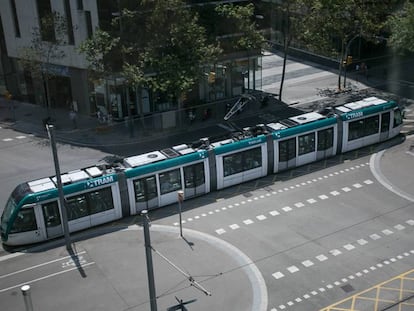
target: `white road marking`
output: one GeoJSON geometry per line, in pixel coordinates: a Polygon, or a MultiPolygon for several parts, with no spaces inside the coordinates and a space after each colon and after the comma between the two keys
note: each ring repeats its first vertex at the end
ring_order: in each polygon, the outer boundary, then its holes
{"type": "Polygon", "coordinates": [[[284,277],[284,274],[279,271],[277,272],[272,274],[272,275],[275,279],[279,279],[284,277]]]}
{"type": "Polygon", "coordinates": [[[220,228],[221,229],[217,229],[216,232],[218,235],[224,234],[226,231],[224,229],[220,228]]]}
{"type": "Polygon", "coordinates": [[[283,211],[288,212],[292,211],[292,208],[288,207],[290,206],[286,206],[282,208],[283,211]]]}
{"type": "Polygon", "coordinates": [[[351,244],[347,244],[342,247],[349,251],[355,249],[355,248],[356,247],[351,244]]]}
{"type": "MultiPolygon", "coordinates": [[[[54,273],[35,279],[24,282],[7,288],[1,289],[0,288],[0,293],[5,292],[12,289],[21,287],[22,286],[26,284],[32,284],[39,281],[46,279],[65,273],[78,269],[77,267],[73,267],[73,268],[68,269],[58,272],[54,273]]],[[[89,265],[95,264],[95,262],[91,262],[80,266],[82,267],[91,266],[89,265]]]]}
{"type": "MultiPolygon", "coordinates": [[[[72,257],[70,256],[67,256],[60,258],[43,263],[33,266],[23,269],[0,276],[0,279],[4,278],[17,274],[27,271],[35,269],[49,264],[64,260],[72,257]]],[[[86,251],[82,251],[82,252],[77,253],[78,256],[86,253],[86,251]]]]}
{"type": "Polygon", "coordinates": [[[290,273],[294,273],[299,271],[299,269],[295,266],[294,265],[287,268],[287,269],[290,273]]]}
{"type": "Polygon", "coordinates": [[[328,259],[329,258],[322,254],[319,255],[314,258],[316,258],[320,261],[322,262],[328,259]]]}
{"type": "Polygon", "coordinates": [[[248,225],[255,223],[250,219],[246,219],[248,220],[244,220],[243,223],[246,223],[244,224],[248,225]]]}
{"type": "Polygon", "coordinates": [[[269,214],[273,216],[280,215],[280,213],[278,211],[274,210],[272,211],[270,211],[269,214]]]}
{"type": "Polygon", "coordinates": [[[310,260],[306,260],[302,262],[302,265],[306,266],[304,267],[309,267],[315,264],[310,260]]]}
{"type": "Polygon", "coordinates": [[[268,218],[264,215],[259,215],[255,217],[260,221],[267,219],[268,218]]]}
{"type": "Polygon", "coordinates": [[[343,253],[337,249],[333,249],[329,251],[333,256],[337,256],[343,253]]]}
{"type": "Polygon", "coordinates": [[[239,228],[240,228],[240,226],[236,224],[233,224],[229,226],[231,229],[235,230],[239,228]]]}

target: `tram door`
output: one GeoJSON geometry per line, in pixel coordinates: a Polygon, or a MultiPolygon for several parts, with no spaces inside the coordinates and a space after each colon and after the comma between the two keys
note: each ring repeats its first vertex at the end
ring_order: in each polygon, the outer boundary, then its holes
{"type": "Polygon", "coordinates": [[[279,154],[278,171],[280,171],[291,168],[296,166],[296,137],[280,142],[279,143],[279,154]]]}
{"type": "Polygon", "coordinates": [[[137,205],[137,212],[145,209],[150,209],[158,206],[158,199],[156,181],[155,175],[151,176],[145,177],[144,178],[135,180],[134,183],[135,192],[137,205]]]}
{"type": "Polygon", "coordinates": [[[184,192],[185,198],[193,197],[194,196],[205,193],[206,191],[205,177],[204,164],[203,162],[184,167],[184,175],[185,187],[184,192]]]}
{"type": "Polygon", "coordinates": [[[382,141],[388,139],[389,135],[390,121],[390,112],[386,112],[381,115],[381,126],[380,141],[382,141]]]}
{"type": "Polygon", "coordinates": [[[42,204],[42,210],[46,229],[47,237],[47,238],[51,238],[62,235],[63,231],[61,223],[61,219],[58,205],[57,201],[53,201],[53,202],[42,204]]]}

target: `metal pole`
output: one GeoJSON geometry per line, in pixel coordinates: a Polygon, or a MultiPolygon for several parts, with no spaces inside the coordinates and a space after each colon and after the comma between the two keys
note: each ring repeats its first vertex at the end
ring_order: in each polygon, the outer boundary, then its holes
{"type": "Polygon", "coordinates": [[[180,237],[182,237],[183,239],[182,226],[182,205],[181,207],[182,202],[184,199],[184,192],[182,190],[178,190],[180,191],[177,191],[178,198],[178,202],[179,218],[180,233],[180,237]]]}
{"type": "Polygon", "coordinates": [[[148,219],[148,210],[144,210],[140,213],[143,218],[144,235],[146,255],[147,268],[148,282],[149,287],[150,307],[150,311],[157,311],[157,306],[154,276],[152,258],[152,249],[150,239],[150,235],[148,219]]]}
{"type": "Polygon", "coordinates": [[[33,306],[32,302],[30,289],[30,285],[23,285],[21,288],[21,290],[24,300],[25,307],[26,311],[33,311],[33,306]]]}
{"type": "Polygon", "coordinates": [[[69,233],[69,229],[65,202],[62,183],[58,157],[54,134],[54,125],[46,125],[49,137],[52,150],[53,157],[56,175],[57,187],[58,187],[60,211],[66,245],[66,248],[69,252],[71,249],[71,243],[69,233]]]}

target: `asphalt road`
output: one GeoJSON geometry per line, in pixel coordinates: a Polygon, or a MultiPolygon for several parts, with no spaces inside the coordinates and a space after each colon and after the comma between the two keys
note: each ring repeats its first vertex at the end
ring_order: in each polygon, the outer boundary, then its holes
{"type": "MultiPolygon", "coordinates": [[[[175,296],[186,301],[197,299],[187,306],[189,310],[317,310],[352,294],[411,269],[414,263],[414,249],[412,239],[414,227],[413,203],[386,188],[374,177],[371,156],[380,149],[371,147],[297,169],[212,193],[183,203],[184,235],[188,242],[178,238],[176,205],[151,212],[152,246],[178,267],[190,275],[213,295],[207,296],[190,284],[187,278],[158,254],[153,255],[159,310],[165,310],[176,303],[175,296]],[[265,301],[267,308],[260,308],[265,301]]],[[[0,299],[7,310],[23,310],[23,300],[19,291],[20,285],[31,283],[35,310],[149,310],[143,238],[139,217],[131,218],[81,233],[75,245],[76,256],[70,256],[63,246],[52,245],[49,250],[33,249],[28,253],[11,258],[1,257],[1,277],[0,299]]],[[[18,144],[8,149],[12,154],[35,155],[44,160],[32,174],[36,176],[48,169],[49,148],[36,140],[18,144]]],[[[79,164],[79,158],[86,163],[100,154],[88,149],[67,149],[62,157],[63,167],[70,169],[79,164]]],[[[9,173],[23,171],[28,160],[19,162],[1,175],[4,181],[9,173]]]]}

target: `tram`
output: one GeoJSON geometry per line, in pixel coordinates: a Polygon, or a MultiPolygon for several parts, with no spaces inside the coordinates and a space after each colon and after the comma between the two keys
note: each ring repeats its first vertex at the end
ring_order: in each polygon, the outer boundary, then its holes
{"type": "MultiPolygon", "coordinates": [[[[369,145],[381,142],[398,135],[402,126],[402,112],[397,103],[373,97],[318,111],[306,113],[273,123],[258,125],[225,135],[219,138],[202,138],[198,141],[144,154],[128,157],[112,163],[106,163],[65,173],[61,176],[67,214],[69,231],[74,232],[131,215],[139,214],[142,210],[162,207],[177,202],[177,190],[183,190],[187,200],[210,192],[313,162],[369,145]]],[[[56,178],[53,176],[23,183],[17,186],[10,196],[1,217],[1,238],[5,245],[20,245],[40,242],[63,235],[63,231],[56,178]]]]}

